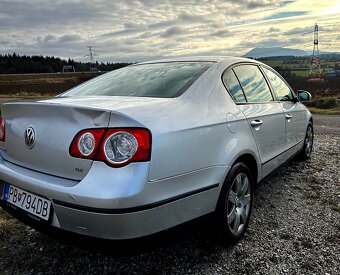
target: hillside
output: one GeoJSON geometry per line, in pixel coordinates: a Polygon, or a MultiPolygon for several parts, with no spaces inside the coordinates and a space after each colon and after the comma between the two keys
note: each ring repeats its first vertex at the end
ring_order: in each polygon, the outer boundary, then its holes
{"type": "Polygon", "coordinates": [[[308,53],[302,50],[286,48],[278,47],[264,48],[266,47],[262,48],[254,48],[244,55],[245,57],[260,58],[266,57],[283,56],[295,56],[297,57],[310,55],[308,53]]]}

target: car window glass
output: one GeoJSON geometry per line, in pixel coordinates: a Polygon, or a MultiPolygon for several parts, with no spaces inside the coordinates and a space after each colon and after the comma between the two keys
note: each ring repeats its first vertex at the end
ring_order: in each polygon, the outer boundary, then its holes
{"type": "Polygon", "coordinates": [[[293,95],[291,91],[291,90],[277,74],[268,69],[264,68],[263,68],[265,73],[267,76],[271,84],[276,95],[280,101],[288,101],[293,99],[293,95]]]}
{"type": "Polygon", "coordinates": [[[163,98],[176,97],[186,90],[197,78],[213,64],[212,62],[173,62],[171,63],[164,63],[142,64],[129,66],[110,72],[78,86],[64,93],[60,96],[121,96],[144,97],[158,97],[163,98]]]}
{"type": "Polygon", "coordinates": [[[245,94],[246,98],[248,102],[256,103],[261,102],[269,102],[273,100],[269,87],[262,73],[258,67],[254,65],[241,65],[234,68],[235,73],[239,80],[245,94]]]}
{"type": "Polygon", "coordinates": [[[246,100],[244,94],[240,85],[233,71],[231,70],[229,71],[223,75],[223,81],[226,86],[228,90],[231,94],[235,102],[246,102],[246,100]]]}

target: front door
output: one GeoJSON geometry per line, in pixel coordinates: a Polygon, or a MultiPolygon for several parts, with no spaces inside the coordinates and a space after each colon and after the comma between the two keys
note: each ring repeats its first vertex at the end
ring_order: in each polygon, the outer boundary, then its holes
{"type": "MultiPolygon", "coordinates": [[[[305,130],[306,120],[306,110],[302,107],[300,103],[294,101],[294,95],[291,89],[279,75],[275,72],[268,68],[263,68],[265,73],[269,80],[277,99],[280,103],[282,109],[284,113],[285,119],[286,136],[285,145],[287,151],[291,150],[296,145],[297,145],[303,141],[306,129],[305,130]]],[[[297,150],[292,150],[292,154],[297,150]]]]}
{"type": "Polygon", "coordinates": [[[268,163],[272,160],[277,161],[275,158],[285,151],[285,120],[283,112],[279,102],[274,102],[273,96],[265,78],[260,69],[257,65],[245,64],[233,68],[236,75],[245,94],[246,102],[238,105],[240,109],[246,117],[250,126],[257,145],[262,165],[268,163]]]}

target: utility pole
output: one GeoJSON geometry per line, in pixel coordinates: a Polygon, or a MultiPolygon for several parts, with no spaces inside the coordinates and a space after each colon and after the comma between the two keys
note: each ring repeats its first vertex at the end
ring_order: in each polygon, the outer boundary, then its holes
{"type": "Polygon", "coordinates": [[[85,57],[89,57],[90,59],[91,68],[89,69],[92,71],[97,71],[96,62],[95,64],[94,57],[98,55],[95,53],[94,46],[86,46],[88,49],[89,53],[84,56],[85,57]]]}
{"type": "Polygon", "coordinates": [[[313,54],[311,59],[311,63],[309,77],[308,81],[323,81],[323,77],[322,74],[320,61],[319,44],[318,34],[319,30],[318,28],[318,24],[315,24],[313,37],[314,35],[313,44],[313,54]]]}

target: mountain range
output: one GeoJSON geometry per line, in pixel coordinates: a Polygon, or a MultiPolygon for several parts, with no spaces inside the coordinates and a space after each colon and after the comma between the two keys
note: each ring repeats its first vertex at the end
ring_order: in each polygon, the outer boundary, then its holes
{"type": "MultiPolygon", "coordinates": [[[[258,48],[254,48],[242,56],[245,56],[243,57],[260,58],[266,57],[287,56],[294,56],[298,57],[303,56],[308,56],[312,54],[312,51],[307,51],[296,49],[287,48],[279,47],[256,47],[258,48]]],[[[340,54],[339,52],[328,52],[320,51],[320,54],[340,54]]]]}

